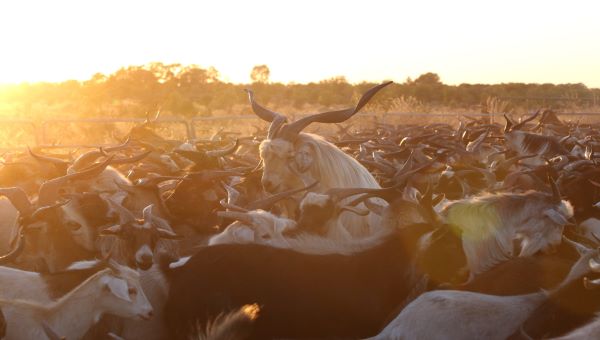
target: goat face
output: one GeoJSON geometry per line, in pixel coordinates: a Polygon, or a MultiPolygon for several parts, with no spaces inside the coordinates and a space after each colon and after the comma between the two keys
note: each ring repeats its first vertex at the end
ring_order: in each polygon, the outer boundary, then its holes
{"type": "Polygon", "coordinates": [[[213,237],[209,240],[209,245],[237,243],[243,244],[244,243],[271,244],[274,242],[277,245],[285,243],[280,243],[283,239],[283,235],[297,230],[295,221],[286,218],[278,217],[268,212],[261,210],[253,210],[246,212],[233,212],[229,211],[219,212],[218,215],[222,217],[237,220],[226,227],[223,232],[213,237]]]}
{"type": "Polygon", "coordinates": [[[546,252],[553,252],[561,242],[564,228],[568,223],[567,220],[573,217],[573,209],[569,202],[565,201],[561,201],[555,208],[546,210],[542,212],[543,216],[542,223],[538,223],[531,230],[530,236],[524,241],[519,256],[532,256],[538,249],[546,252]]]}
{"type": "Polygon", "coordinates": [[[382,217],[382,225],[386,228],[393,229],[406,227],[407,225],[420,224],[433,224],[437,222],[438,217],[432,207],[427,207],[426,205],[403,199],[397,199],[385,207],[371,201],[366,202],[369,209],[382,217]]]}
{"type": "Polygon", "coordinates": [[[70,201],[61,208],[61,223],[65,228],[71,232],[74,241],[82,247],[89,251],[95,251],[95,244],[98,234],[98,228],[112,222],[112,219],[108,217],[109,210],[108,205],[98,194],[92,193],[85,193],[83,194],[73,195],[70,201]]]}
{"type": "Polygon", "coordinates": [[[194,179],[187,181],[183,181],[177,185],[172,194],[165,200],[165,204],[169,212],[177,218],[183,220],[187,223],[195,226],[200,223],[203,226],[213,226],[217,221],[213,211],[220,207],[219,200],[225,196],[225,192],[216,181],[199,179],[194,179]]]}
{"type": "Polygon", "coordinates": [[[327,222],[336,216],[336,203],[328,195],[313,193],[309,192],[300,204],[300,215],[298,223],[298,230],[323,235],[327,233],[327,222]]]}
{"type": "Polygon", "coordinates": [[[261,143],[260,148],[260,156],[264,164],[263,175],[261,181],[265,190],[271,193],[275,193],[304,186],[304,184],[299,175],[305,172],[311,167],[313,155],[311,147],[307,144],[303,144],[297,148],[291,142],[281,139],[275,139],[273,140],[266,140],[261,143]]]}
{"type": "Polygon", "coordinates": [[[23,252],[16,258],[15,262],[23,269],[45,272],[54,272],[65,268],[74,261],[91,257],[93,253],[87,250],[74,241],[72,230],[68,229],[62,222],[62,214],[61,207],[54,207],[34,220],[24,219],[20,221],[24,230],[25,244],[23,252]]]}
{"type": "Polygon", "coordinates": [[[101,304],[100,308],[107,313],[126,318],[136,318],[144,320],[151,319],[153,312],[153,308],[145,295],[140,282],[139,274],[135,271],[127,267],[112,263],[111,268],[106,270],[100,281],[102,287],[103,295],[99,300],[101,304]]]}
{"type": "Polygon", "coordinates": [[[137,220],[128,223],[115,225],[102,231],[101,236],[113,235],[118,237],[124,244],[126,256],[126,261],[129,266],[143,270],[147,270],[153,265],[155,248],[158,242],[161,238],[166,239],[177,239],[179,237],[170,231],[154,226],[152,223],[141,220],[137,220]]]}

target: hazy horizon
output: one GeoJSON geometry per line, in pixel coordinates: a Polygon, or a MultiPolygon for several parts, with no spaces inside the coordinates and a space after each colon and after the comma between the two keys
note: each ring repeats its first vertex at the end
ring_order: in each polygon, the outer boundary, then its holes
{"type": "Polygon", "coordinates": [[[409,77],[413,79],[426,72],[436,72],[445,84],[554,83],[582,83],[591,88],[600,88],[600,48],[594,42],[600,26],[587,2],[577,1],[569,3],[546,1],[486,3],[463,0],[451,2],[345,1],[282,3],[270,0],[213,2],[181,1],[120,1],[84,2],[64,0],[50,2],[30,1],[0,3],[0,10],[6,15],[0,26],[6,34],[0,59],[0,84],[45,81],[86,80],[96,73],[110,74],[122,67],[145,64],[156,61],[217,68],[223,81],[237,83],[249,83],[252,66],[263,64],[269,65],[272,82],[293,83],[315,82],[337,76],[345,76],[349,83],[389,81],[403,82],[409,77]]]}

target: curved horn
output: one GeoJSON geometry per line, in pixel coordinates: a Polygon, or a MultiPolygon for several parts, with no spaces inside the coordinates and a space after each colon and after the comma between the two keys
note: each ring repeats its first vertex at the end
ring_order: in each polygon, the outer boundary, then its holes
{"type": "Polygon", "coordinates": [[[25,192],[21,188],[17,187],[10,188],[0,188],[0,195],[7,197],[12,204],[19,212],[21,216],[27,216],[33,212],[34,208],[28,197],[25,192]]]}
{"type": "Polygon", "coordinates": [[[305,187],[297,189],[291,190],[286,191],[275,194],[271,196],[252,203],[248,205],[248,210],[253,210],[257,209],[268,210],[275,204],[281,200],[300,192],[309,190],[316,186],[320,182],[315,180],[315,182],[305,187]]]}
{"type": "Polygon", "coordinates": [[[155,204],[150,204],[143,209],[142,214],[144,222],[152,223],[153,221],[153,216],[152,212],[154,205],[155,204]]]}
{"type": "Polygon", "coordinates": [[[59,196],[59,191],[68,181],[73,180],[86,179],[94,177],[102,173],[112,160],[114,156],[113,154],[103,162],[82,171],[70,174],[47,181],[42,184],[39,190],[38,199],[38,206],[44,206],[52,204],[58,200],[59,196]]]}
{"type": "Polygon", "coordinates": [[[340,123],[345,121],[361,110],[379,90],[392,83],[392,81],[389,81],[371,88],[363,94],[358,103],[355,107],[343,110],[325,112],[304,117],[292,123],[285,125],[281,128],[281,134],[284,139],[292,140],[305,128],[313,122],[326,123],[340,123]]]}
{"type": "Polygon", "coordinates": [[[467,144],[466,149],[467,152],[476,152],[480,147],[483,143],[491,131],[488,129],[475,139],[467,144]]]}
{"type": "Polygon", "coordinates": [[[212,171],[208,170],[210,171],[203,171],[192,173],[186,175],[186,178],[193,179],[199,179],[203,181],[207,181],[217,179],[224,177],[237,176],[243,176],[244,174],[239,172],[229,171],[224,171],[218,170],[212,171]]]}
{"type": "Polygon", "coordinates": [[[575,241],[570,239],[564,235],[562,235],[562,241],[569,245],[574,249],[581,255],[583,255],[592,249],[586,247],[586,246],[575,241]]]}
{"type": "Polygon", "coordinates": [[[248,224],[252,225],[254,222],[251,216],[246,213],[242,212],[232,211],[217,211],[217,216],[242,222],[248,224]]]}
{"type": "Polygon", "coordinates": [[[136,163],[140,161],[152,153],[152,151],[146,151],[134,156],[125,158],[118,158],[111,161],[110,164],[113,165],[125,164],[136,163]]]}
{"type": "Polygon", "coordinates": [[[414,169],[413,169],[401,174],[396,174],[393,179],[396,183],[393,187],[398,187],[404,184],[407,179],[412,175],[434,164],[437,160],[435,158],[431,160],[426,162],[419,166],[414,169]]]}
{"type": "Polygon", "coordinates": [[[273,139],[277,134],[283,125],[287,122],[287,118],[281,114],[271,111],[265,108],[259,104],[254,100],[254,92],[248,89],[244,89],[248,94],[249,99],[254,113],[260,118],[266,121],[271,123],[268,130],[267,137],[269,139],[273,139]]]}
{"type": "Polygon", "coordinates": [[[67,204],[71,201],[69,200],[65,200],[67,201],[63,201],[52,204],[51,205],[41,206],[34,211],[31,215],[29,219],[34,220],[39,218],[43,216],[49,211],[53,210],[54,208],[62,206],[67,204]]]}
{"type": "Polygon", "coordinates": [[[58,158],[41,155],[36,153],[28,146],[27,148],[30,155],[31,156],[38,161],[50,163],[57,166],[65,167],[65,170],[69,162],[58,158]]]}
{"type": "Polygon", "coordinates": [[[184,239],[184,236],[176,234],[172,231],[168,229],[160,227],[159,226],[156,230],[159,238],[169,240],[180,240],[184,239]]]}
{"type": "Polygon", "coordinates": [[[533,158],[539,156],[536,154],[532,154],[528,155],[516,156],[510,158],[503,161],[498,162],[497,166],[496,167],[497,170],[508,170],[512,165],[517,163],[518,161],[529,158],[533,158]]]}
{"type": "Polygon", "coordinates": [[[104,156],[103,150],[92,150],[79,156],[68,169],[68,173],[76,172],[89,166],[96,161],[100,157],[104,156]]]}
{"type": "Polygon", "coordinates": [[[282,118],[286,120],[285,116],[275,112],[269,110],[265,108],[259,104],[254,100],[254,94],[252,90],[246,89],[244,90],[246,91],[254,113],[260,118],[268,122],[274,122],[276,118],[282,118]]]}
{"type": "MultiPolygon", "coordinates": [[[[140,179],[135,182],[134,187],[138,187],[155,188],[162,182],[170,180],[175,180],[179,181],[183,180],[187,181],[191,180],[188,178],[176,176],[157,176],[153,177],[148,177],[140,179]]],[[[116,183],[118,182],[116,180],[115,183],[120,187],[121,187],[120,183],[116,183]]]]}
{"type": "Polygon", "coordinates": [[[121,144],[113,147],[104,147],[100,149],[102,150],[106,153],[114,152],[123,150],[129,147],[129,145],[132,141],[130,136],[127,136],[127,138],[124,143],[121,144]]]}
{"type": "Polygon", "coordinates": [[[235,152],[239,146],[239,139],[236,138],[235,143],[231,146],[221,150],[218,150],[206,151],[206,155],[210,157],[222,157],[231,154],[235,152]]]}
{"type": "Polygon", "coordinates": [[[531,121],[537,117],[540,113],[541,111],[539,110],[530,117],[513,126],[511,130],[517,130],[523,126],[530,121],[531,121]]]}
{"type": "Polygon", "coordinates": [[[227,193],[227,198],[226,202],[231,205],[235,205],[238,200],[240,196],[240,192],[235,189],[232,187],[224,183],[222,183],[222,184],[225,189],[227,193]]]}
{"type": "Polygon", "coordinates": [[[505,133],[510,132],[513,128],[514,124],[510,118],[505,114],[503,114],[504,118],[505,118],[506,122],[504,129],[504,131],[505,133]]]}
{"type": "Polygon", "coordinates": [[[172,239],[178,239],[181,237],[171,232],[171,227],[168,222],[159,216],[155,216],[153,212],[154,204],[151,204],[144,208],[142,213],[143,215],[144,223],[149,223],[155,227],[159,230],[159,234],[164,234],[164,238],[168,238],[172,235],[172,239]],[[160,230],[165,231],[162,233],[160,233],[160,230]]]}
{"type": "Polygon", "coordinates": [[[388,194],[394,191],[398,187],[396,186],[385,188],[335,188],[327,190],[325,194],[329,195],[335,200],[339,202],[340,201],[348,197],[360,194],[372,194],[372,196],[376,196],[388,194]]]}
{"type": "Polygon", "coordinates": [[[175,150],[174,152],[195,163],[198,165],[202,165],[208,162],[208,156],[206,152],[202,151],[179,150],[175,150]]]}

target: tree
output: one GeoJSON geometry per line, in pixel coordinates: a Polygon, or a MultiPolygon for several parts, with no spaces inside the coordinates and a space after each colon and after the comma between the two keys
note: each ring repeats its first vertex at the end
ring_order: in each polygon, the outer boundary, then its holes
{"type": "Polygon", "coordinates": [[[254,66],[251,72],[250,77],[252,81],[252,82],[257,83],[255,82],[262,83],[266,83],[269,81],[270,73],[268,66],[263,64],[264,65],[258,65],[254,66]]]}
{"type": "Polygon", "coordinates": [[[416,79],[414,81],[415,84],[432,85],[441,85],[440,77],[435,73],[429,72],[421,75],[416,79]]]}

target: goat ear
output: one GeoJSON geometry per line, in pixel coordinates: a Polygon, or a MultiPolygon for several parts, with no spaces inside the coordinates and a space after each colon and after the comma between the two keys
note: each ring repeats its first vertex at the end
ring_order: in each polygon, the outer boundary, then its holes
{"type": "Polygon", "coordinates": [[[180,240],[184,238],[183,236],[176,234],[173,232],[172,231],[160,228],[156,228],[159,238],[173,240],[180,240]]]}
{"type": "Polygon", "coordinates": [[[344,211],[348,211],[356,214],[360,216],[365,216],[369,214],[371,210],[367,209],[362,209],[351,206],[345,205],[340,208],[340,213],[344,211]]]}
{"type": "Polygon", "coordinates": [[[559,225],[564,225],[568,224],[568,222],[566,218],[561,214],[555,210],[553,209],[546,209],[543,213],[543,215],[547,217],[555,223],[559,225]]]}
{"type": "Polygon", "coordinates": [[[296,168],[298,172],[303,173],[307,171],[312,165],[314,160],[314,152],[313,148],[310,144],[306,143],[307,144],[300,144],[296,149],[295,157],[294,155],[296,168]]]}
{"type": "Polygon", "coordinates": [[[114,295],[118,298],[128,302],[132,302],[129,296],[128,287],[127,282],[124,280],[110,275],[106,275],[103,283],[108,290],[114,295]]]}
{"type": "Polygon", "coordinates": [[[101,232],[100,230],[100,236],[110,236],[108,235],[121,236],[123,232],[123,230],[122,225],[118,224],[117,224],[105,229],[104,228],[101,232]]]}

